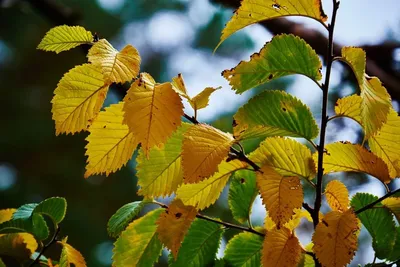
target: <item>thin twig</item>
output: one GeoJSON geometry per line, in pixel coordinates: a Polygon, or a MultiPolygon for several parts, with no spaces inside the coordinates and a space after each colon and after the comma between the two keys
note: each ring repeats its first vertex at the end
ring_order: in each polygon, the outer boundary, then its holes
{"type": "Polygon", "coordinates": [[[303,208],[310,213],[311,217],[313,215],[314,209],[309,206],[309,204],[304,202],[302,205],[303,208]]]}
{"type": "Polygon", "coordinates": [[[400,188],[398,188],[398,189],[388,193],[383,196],[377,200],[361,208],[356,211],[355,210],[355,214],[359,214],[364,211],[372,208],[377,204],[384,200],[385,199],[399,192],[400,192],[400,188]]]}
{"type": "Polygon", "coordinates": [[[58,226],[57,226],[55,231],[53,235],[51,240],[45,245],[44,245],[39,254],[33,262],[29,265],[30,267],[34,266],[34,265],[39,263],[40,258],[49,247],[57,241],[57,236],[60,231],[60,227],[58,226]]]}
{"type": "Polygon", "coordinates": [[[198,122],[197,119],[195,117],[191,116],[187,115],[189,114],[184,113],[183,116],[184,117],[188,120],[194,124],[199,124],[199,120],[198,122]]]}

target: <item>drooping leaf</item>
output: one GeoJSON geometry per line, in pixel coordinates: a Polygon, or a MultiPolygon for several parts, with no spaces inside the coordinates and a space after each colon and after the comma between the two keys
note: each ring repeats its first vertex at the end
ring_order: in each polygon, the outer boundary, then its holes
{"type": "Polygon", "coordinates": [[[199,219],[195,219],[183,241],[182,245],[180,249],[176,261],[171,256],[171,261],[169,266],[174,267],[192,267],[211,266],[214,261],[219,246],[223,231],[223,228],[219,225],[215,223],[199,219]]]}
{"type": "Polygon", "coordinates": [[[234,236],[228,243],[225,250],[224,255],[224,260],[227,262],[228,266],[239,267],[257,267],[261,266],[261,252],[263,244],[263,237],[247,232],[243,232],[234,236]]]}
{"type": "Polygon", "coordinates": [[[347,189],[345,185],[341,182],[337,180],[331,180],[327,185],[324,192],[327,202],[331,209],[335,211],[339,211],[343,212],[347,210],[350,202],[349,198],[349,194],[347,189]]]}
{"type": "Polygon", "coordinates": [[[277,267],[284,266],[296,266],[300,262],[301,256],[301,246],[297,237],[289,229],[285,228],[269,230],[264,240],[262,252],[262,265],[265,266],[277,267]]]}
{"type": "Polygon", "coordinates": [[[229,189],[228,203],[231,211],[234,218],[241,223],[243,223],[248,220],[249,220],[253,203],[258,193],[256,185],[256,176],[254,171],[248,170],[240,170],[236,172],[232,177],[229,189]]]}
{"type": "Polygon", "coordinates": [[[222,74],[229,82],[239,95],[247,90],[277,78],[293,74],[300,74],[306,76],[315,81],[319,81],[322,77],[320,71],[322,67],[321,61],[315,51],[302,39],[293,35],[282,34],[276,36],[261,49],[259,53],[256,53],[251,56],[250,61],[242,61],[234,68],[230,70],[225,70],[222,74]]]}
{"type": "Polygon", "coordinates": [[[224,29],[222,33],[221,40],[218,46],[232,34],[241,29],[249,25],[257,23],[262,21],[284,16],[304,16],[312,18],[323,23],[327,20],[327,16],[323,13],[322,5],[320,0],[247,0],[243,0],[238,10],[236,10],[233,16],[224,29]]]}
{"type": "MultiPolygon", "coordinates": [[[[381,208],[369,209],[358,214],[357,216],[373,238],[373,242],[372,245],[375,251],[378,258],[383,259],[387,258],[390,254],[392,250],[395,240],[396,233],[394,220],[392,215],[389,210],[382,208],[382,206],[383,205],[379,203],[374,206],[381,208]]],[[[377,200],[378,197],[365,193],[358,193],[354,195],[351,201],[351,206],[356,210],[357,210],[377,200]]]]}
{"type": "Polygon", "coordinates": [[[370,77],[365,74],[366,60],[366,54],[361,48],[351,47],[342,47],[342,56],[345,62],[353,69],[361,92],[360,95],[362,100],[361,103],[361,121],[365,131],[365,139],[367,139],[378,131],[386,121],[391,107],[391,100],[390,96],[385,88],[377,77],[370,77]]]}
{"type": "Polygon", "coordinates": [[[33,213],[31,218],[22,219],[23,218],[6,221],[0,224],[0,234],[21,233],[25,232],[30,233],[35,236],[38,240],[42,240],[46,239],[49,235],[49,230],[43,216],[37,213],[33,213]]]}
{"type": "Polygon", "coordinates": [[[113,255],[113,266],[124,266],[151,267],[158,259],[161,253],[162,245],[157,236],[156,230],[157,226],[156,222],[163,211],[163,209],[157,209],[148,213],[144,216],[132,222],[121,234],[114,244],[113,255]]]}
{"type": "Polygon", "coordinates": [[[71,26],[64,25],[58,26],[53,28],[49,30],[41,41],[37,48],[46,51],[52,51],[58,53],[69,50],[82,44],[89,44],[93,42],[93,36],[91,32],[80,26],[71,26]]]}
{"type": "Polygon", "coordinates": [[[107,40],[101,39],[94,44],[89,51],[87,56],[89,61],[93,64],[101,68],[101,72],[103,73],[104,79],[107,83],[113,83],[111,82],[120,83],[129,82],[138,75],[141,59],[137,50],[133,46],[129,45],[125,46],[121,51],[116,50],[107,40]]]}
{"type": "Polygon", "coordinates": [[[324,266],[340,267],[345,266],[351,261],[357,249],[358,244],[359,222],[353,210],[349,209],[343,213],[338,211],[329,212],[318,224],[312,238],[312,242],[314,243],[313,250],[320,263],[324,266]]]}
{"type": "Polygon", "coordinates": [[[58,243],[62,245],[62,250],[59,263],[59,267],[69,267],[73,266],[71,265],[72,263],[74,267],[86,267],[86,263],[84,258],[80,252],[67,243],[67,237],[65,237],[62,241],[58,241],[58,243]]]}
{"type": "Polygon", "coordinates": [[[133,83],[127,93],[124,99],[125,104],[123,109],[125,113],[124,116],[124,121],[128,126],[130,130],[141,144],[144,151],[148,157],[150,148],[164,144],[166,141],[181,124],[181,117],[183,114],[183,106],[180,97],[172,88],[171,83],[156,84],[153,78],[148,73],[141,73],[140,78],[133,83]]]}
{"type": "Polygon", "coordinates": [[[400,223],[400,197],[390,197],[385,199],[381,202],[383,206],[389,209],[397,219],[400,223]]]}
{"type": "Polygon", "coordinates": [[[292,139],[279,137],[270,137],[261,143],[258,149],[257,149],[249,155],[249,158],[256,163],[260,165],[268,165],[274,168],[279,173],[284,176],[300,176],[309,179],[313,179],[316,173],[316,169],[314,161],[311,154],[311,150],[304,145],[292,139]]]}
{"type": "Polygon", "coordinates": [[[128,126],[122,123],[124,118],[123,108],[124,104],[122,101],[117,104],[113,104],[101,111],[98,116],[89,129],[90,134],[86,139],[88,143],[86,146],[86,156],[88,156],[85,177],[86,178],[94,174],[100,174],[104,173],[108,176],[109,174],[118,170],[128,162],[136,148],[138,144],[138,140],[131,131],[130,133],[128,126]]]}
{"type": "MultiPolygon", "coordinates": [[[[339,172],[345,171],[352,172],[362,172],[374,176],[384,183],[387,183],[391,181],[389,174],[388,168],[384,161],[363,147],[357,144],[346,143],[342,142],[335,142],[337,143],[332,143],[325,146],[326,154],[325,153],[323,163],[324,173],[339,172]]],[[[318,153],[314,153],[314,158],[317,162],[318,153]]]]}
{"type": "Polygon", "coordinates": [[[90,64],[84,64],[75,67],[63,76],[54,92],[55,95],[52,100],[52,117],[56,125],[56,134],[65,133],[75,133],[88,128],[96,117],[102,106],[108,91],[108,85],[104,83],[102,74],[99,68],[90,64]]]}
{"type": "Polygon", "coordinates": [[[184,135],[184,138],[182,152],[182,162],[184,174],[184,183],[195,183],[203,180],[212,175],[217,171],[219,163],[228,156],[230,148],[234,141],[233,137],[229,134],[221,131],[209,125],[203,124],[197,124],[189,129],[184,135]]]}
{"type": "Polygon", "coordinates": [[[140,187],[138,194],[148,197],[160,197],[167,196],[175,192],[177,188],[183,181],[183,173],[181,161],[181,154],[183,138],[184,133],[193,125],[186,123],[182,123],[181,127],[176,130],[162,148],[154,147],[150,151],[148,160],[143,150],[140,150],[137,160],[137,170],[138,184],[140,187]]]}
{"type": "Polygon", "coordinates": [[[339,116],[344,116],[353,119],[361,124],[361,110],[362,98],[358,95],[351,95],[346,97],[338,99],[335,106],[335,113],[339,116]]]}
{"type": "Polygon", "coordinates": [[[6,255],[15,258],[19,260],[25,260],[29,259],[31,255],[35,252],[38,247],[38,245],[35,239],[31,234],[25,233],[18,233],[14,234],[10,234],[0,235],[0,255],[6,255]]]}
{"type": "Polygon", "coordinates": [[[197,210],[192,206],[185,206],[179,198],[171,202],[168,208],[165,212],[161,214],[157,222],[157,230],[158,236],[161,242],[170,250],[174,257],[176,259],[183,240],[188,230],[191,225],[197,214],[197,210]]]}
{"type": "Polygon", "coordinates": [[[222,161],[218,167],[218,171],[213,176],[202,181],[196,184],[184,184],[179,187],[176,193],[177,198],[181,199],[185,205],[191,205],[195,207],[200,210],[207,208],[217,200],[226,184],[229,178],[235,171],[246,168],[247,164],[242,162],[238,160],[234,160],[229,162],[222,161]]]}

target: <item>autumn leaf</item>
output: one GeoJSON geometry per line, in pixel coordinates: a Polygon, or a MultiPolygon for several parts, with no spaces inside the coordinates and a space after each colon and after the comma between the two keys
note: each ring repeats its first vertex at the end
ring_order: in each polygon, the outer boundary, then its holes
{"type": "Polygon", "coordinates": [[[165,212],[161,214],[157,222],[158,227],[156,231],[161,242],[170,250],[174,257],[176,259],[183,240],[188,230],[191,225],[197,214],[197,210],[192,206],[185,206],[179,198],[171,202],[168,208],[165,212]]]}
{"type": "Polygon", "coordinates": [[[350,262],[356,252],[358,243],[357,240],[360,228],[359,226],[359,222],[353,210],[349,209],[343,213],[338,211],[329,212],[318,224],[312,238],[312,242],[314,243],[313,250],[320,263],[324,266],[340,267],[345,266],[350,262]]]}
{"type": "MultiPolygon", "coordinates": [[[[293,210],[293,215],[289,221],[282,225],[286,228],[292,231],[294,231],[299,225],[302,219],[305,218],[307,221],[312,222],[312,218],[309,212],[304,209],[298,208],[297,208],[293,210]]],[[[276,228],[276,224],[275,223],[271,218],[270,216],[266,216],[264,222],[265,229],[269,231],[276,228]]],[[[322,217],[320,212],[320,218],[322,217]]]]}
{"type": "Polygon", "coordinates": [[[89,44],[93,42],[93,36],[91,32],[80,26],[71,26],[64,25],[58,26],[53,28],[47,32],[45,36],[41,41],[37,48],[46,51],[52,51],[58,53],[69,50],[82,44],[89,44]]]}
{"type": "Polygon", "coordinates": [[[343,212],[347,210],[350,202],[349,198],[349,194],[347,189],[345,185],[341,182],[337,180],[331,180],[327,185],[324,192],[328,204],[332,210],[337,211],[343,212]]]}
{"type": "Polygon", "coordinates": [[[52,100],[52,109],[53,119],[56,125],[56,134],[65,133],[75,133],[88,128],[96,117],[102,106],[108,91],[108,86],[104,83],[101,71],[99,68],[90,64],[83,64],[72,69],[63,76],[54,92],[55,95],[52,100]]]}
{"type": "Polygon", "coordinates": [[[7,221],[11,220],[13,215],[16,210],[17,209],[1,209],[0,212],[0,224],[7,221]]]}
{"type": "Polygon", "coordinates": [[[293,74],[301,74],[315,81],[319,81],[322,77],[320,71],[322,67],[321,61],[315,51],[302,39],[293,35],[282,34],[276,36],[261,49],[259,53],[255,53],[250,57],[250,61],[242,61],[234,68],[230,70],[226,70],[222,72],[223,77],[227,79],[232,87],[240,94],[259,85],[270,81],[277,78],[293,74]]]}
{"type": "Polygon", "coordinates": [[[360,96],[356,95],[353,95],[338,99],[335,106],[335,112],[337,116],[341,116],[348,117],[355,120],[356,121],[361,124],[361,109],[362,99],[360,96]]]}
{"type": "Polygon", "coordinates": [[[128,126],[130,130],[141,144],[143,150],[148,158],[151,147],[163,145],[166,141],[181,124],[181,117],[183,114],[183,106],[180,97],[172,88],[170,83],[156,84],[153,78],[148,73],[142,73],[139,79],[132,84],[124,99],[124,121],[128,126]]]}
{"type": "Polygon", "coordinates": [[[203,124],[197,124],[189,129],[184,135],[184,138],[182,152],[182,162],[184,174],[184,183],[195,183],[201,181],[215,173],[217,171],[218,165],[223,159],[227,157],[231,146],[234,141],[233,137],[229,134],[221,131],[209,125],[203,124]]]}
{"type": "Polygon", "coordinates": [[[190,104],[191,98],[188,94],[184,81],[183,76],[180,72],[178,75],[178,76],[172,78],[172,88],[181,96],[187,99],[189,102],[190,104]]]}
{"type": "Polygon", "coordinates": [[[8,234],[0,235],[0,255],[6,255],[14,258],[21,261],[28,260],[33,253],[35,252],[38,247],[38,243],[32,235],[27,233],[18,233],[14,234],[8,234]]]}
{"type": "Polygon", "coordinates": [[[247,232],[243,232],[236,235],[231,239],[229,241],[226,247],[224,254],[224,259],[228,264],[228,266],[232,266],[245,267],[245,266],[252,267],[257,267],[261,265],[261,253],[263,242],[263,237],[247,232]]]}
{"type": "Polygon", "coordinates": [[[133,46],[129,45],[125,46],[120,52],[113,47],[107,40],[101,39],[94,44],[90,49],[87,56],[89,61],[93,64],[99,67],[103,73],[104,79],[107,83],[120,83],[129,82],[138,75],[141,59],[137,50],[133,46]]]}
{"type": "Polygon", "coordinates": [[[61,254],[59,263],[59,267],[68,267],[72,266],[71,264],[76,267],[86,267],[86,263],[84,258],[80,252],[67,243],[67,237],[60,241],[56,242],[60,244],[63,246],[61,254]]]}
{"type": "Polygon", "coordinates": [[[397,219],[399,223],[400,221],[400,197],[390,197],[385,199],[381,202],[383,206],[389,209],[397,219]]]}

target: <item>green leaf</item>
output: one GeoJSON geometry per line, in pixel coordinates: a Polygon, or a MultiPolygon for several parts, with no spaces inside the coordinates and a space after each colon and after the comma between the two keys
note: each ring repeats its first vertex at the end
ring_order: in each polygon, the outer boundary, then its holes
{"type": "Polygon", "coordinates": [[[137,201],[130,203],[126,204],[117,210],[117,212],[110,218],[108,222],[107,229],[108,232],[111,237],[117,238],[121,233],[128,225],[140,212],[146,203],[146,201],[137,201]]]}
{"type": "Polygon", "coordinates": [[[315,81],[319,81],[322,77],[320,71],[322,67],[321,61],[315,51],[302,39],[293,35],[282,34],[276,36],[261,49],[259,53],[256,53],[251,56],[250,61],[242,61],[234,68],[230,70],[225,70],[222,74],[229,82],[232,87],[236,90],[236,93],[242,93],[249,89],[277,78],[293,74],[299,74],[304,75],[315,81]]]}
{"type": "Polygon", "coordinates": [[[229,189],[229,193],[228,202],[234,218],[242,224],[250,218],[251,210],[254,200],[258,193],[256,182],[256,176],[254,171],[246,170],[240,170],[235,172],[231,181],[229,189]]]}
{"type": "Polygon", "coordinates": [[[228,266],[239,267],[254,267],[261,266],[261,251],[263,244],[263,237],[247,232],[243,232],[238,234],[231,239],[227,245],[224,258],[228,265],[228,266]]]}
{"type": "Polygon", "coordinates": [[[44,219],[40,214],[34,213],[32,217],[23,219],[23,218],[9,220],[0,224],[0,234],[17,233],[28,232],[35,236],[37,239],[42,240],[46,239],[49,235],[49,230],[46,223],[44,219]]]}
{"type": "Polygon", "coordinates": [[[20,207],[13,213],[12,218],[13,220],[18,219],[25,219],[29,218],[32,214],[33,211],[38,204],[39,203],[28,203],[30,204],[25,204],[20,207]]]}
{"type": "Polygon", "coordinates": [[[45,200],[37,204],[37,203],[26,204],[17,209],[13,215],[13,219],[26,219],[31,218],[32,214],[36,213],[48,216],[57,224],[61,222],[64,218],[66,213],[67,203],[65,198],[57,197],[53,197],[45,200]]]}
{"type": "Polygon", "coordinates": [[[220,241],[222,236],[223,230],[221,226],[215,223],[203,220],[196,219],[192,224],[187,234],[184,239],[181,247],[178,254],[176,261],[171,260],[170,267],[193,267],[210,266],[214,262],[215,256],[219,247],[220,241]]]}
{"type": "Polygon", "coordinates": [[[1,258],[0,259],[0,267],[7,267],[4,262],[3,262],[1,258]]]}
{"type": "Polygon", "coordinates": [[[148,213],[144,216],[132,222],[121,234],[114,244],[113,255],[113,266],[125,266],[150,267],[157,261],[161,253],[162,245],[157,236],[156,231],[157,226],[156,222],[163,211],[163,209],[157,209],[148,213]]]}
{"type": "Polygon", "coordinates": [[[63,25],[55,27],[48,31],[38,46],[37,49],[48,51],[52,51],[58,53],[69,50],[82,44],[88,44],[93,42],[93,36],[91,32],[80,26],[71,26],[63,25]]]}
{"type": "Polygon", "coordinates": [[[397,227],[396,228],[396,234],[395,243],[393,247],[392,253],[390,255],[387,259],[392,261],[396,261],[396,260],[400,259],[400,226],[399,226],[397,227]]]}
{"type": "Polygon", "coordinates": [[[298,99],[283,91],[266,91],[249,100],[247,104],[240,108],[234,116],[234,135],[235,139],[265,138],[271,136],[282,136],[303,137],[310,140],[316,137],[319,131],[310,109],[298,99]]]}
{"type": "MultiPolygon", "coordinates": [[[[372,237],[374,242],[372,244],[378,258],[381,259],[385,259],[389,257],[392,251],[395,242],[396,232],[395,225],[392,214],[379,203],[374,206],[378,208],[369,209],[357,215],[372,237]]],[[[378,199],[378,197],[365,193],[358,193],[354,195],[351,201],[351,206],[356,210],[357,210],[378,199]]]]}

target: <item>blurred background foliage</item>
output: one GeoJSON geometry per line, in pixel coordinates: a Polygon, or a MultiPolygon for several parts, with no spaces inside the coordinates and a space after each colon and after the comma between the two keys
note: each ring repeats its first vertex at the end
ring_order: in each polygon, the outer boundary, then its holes
{"type": "MultiPolygon", "coordinates": [[[[282,78],[240,96],[234,94],[220,74],[222,70],[234,67],[241,60],[247,60],[251,54],[258,51],[278,30],[274,25],[255,25],[232,36],[213,54],[222,29],[232,14],[232,8],[238,5],[239,1],[206,0],[92,0],[0,0],[0,123],[0,208],[17,207],[25,203],[37,202],[52,196],[62,196],[68,200],[67,216],[61,227],[61,234],[69,236],[69,242],[83,253],[89,266],[110,266],[113,241],[107,235],[106,228],[107,220],[122,205],[141,198],[136,195],[135,157],[120,171],[107,177],[97,176],[84,180],[86,133],[55,136],[54,124],[51,118],[51,101],[54,89],[64,73],[74,66],[86,62],[87,47],[79,48],[57,55],[36,50],[37,45],[48,30],[58,24],[80,25],[106,39],[119,49],[129,43],[137,47],[142,57],[141,71],[148,72],[159,82],[169,81],[179,73],[183,74],[189,93],[193,95],[207,86],[223,86],[211,99],[210,106],[199,114],[199,119],[226,131],[232,131],[232,115],[248,98],[262,90],[271,89],[280,89],[289,91],[307,103],[319,121],[321,92],[314,84],[303,77],[282,78]]],[[[400,90],[399,75],[400,64],[399,33],[400,17],[396,9],[396,0],[385,1],[385,5],[376,0],[367,2],[356,0],[342,4],[339,12],[337,34],[340,43],[344,45],[359,45],[365,48],[371,60],[385,76],[396,110],[400,90]]],[[[353,75],[341,65],[335,63],[330,98],[331,112],[336,98],[356,92],[353,75]]],[[[354,123],[344,120],[337,120],[328,127],[328,142],[346,139],[355,142],[362,140],[360,128],[354,123]]],[[[335,174],[330,177],[341,178],[353,193],[362,190],[381,195],[384,189],[373,178],[352,174],[335,174]],[[369,182],[361,187],[360,182],[369,182]]],[[[221,199],[204,213],[230,221],[232,217],[227,204],[227,189],[221,199]]],[[[308,31],[321,34],[322,28],[315,23],[301,19],[289,20],[294,31],[304,27],[308,31]]],[[[107,98],[105,105],[121,100],[128,86],[113,86],[107,98]]],[[[258,198],[253,213],[254,224],[262,225],[265,213],[258,198]]],[[[311,224],[303,223],[299,236],[305,245],[310,239],[311,224]]],[[[363,253],[358,253],[354,263],[364,263],[372,260],[370,248],[366,248],[363,253]]],[[[247,151],[254,149],[259,141],[245,143],[247,151]]],[[[370,238],[364,234],[362,246],[370,247],[370,238]]],[[[235,232],[228,230],[221,247],[235,232]]],[[[167,263],[165,254],[158,265],[162,266],[167,263]]],[[[58,250],[53,248],[48,255],[57,255],[58,250]]],[[[308,190],[307,200],[313,199],[312,192],[308,190]]],[[[324,1],[328,15],[330,1],[324,1]]]]}

